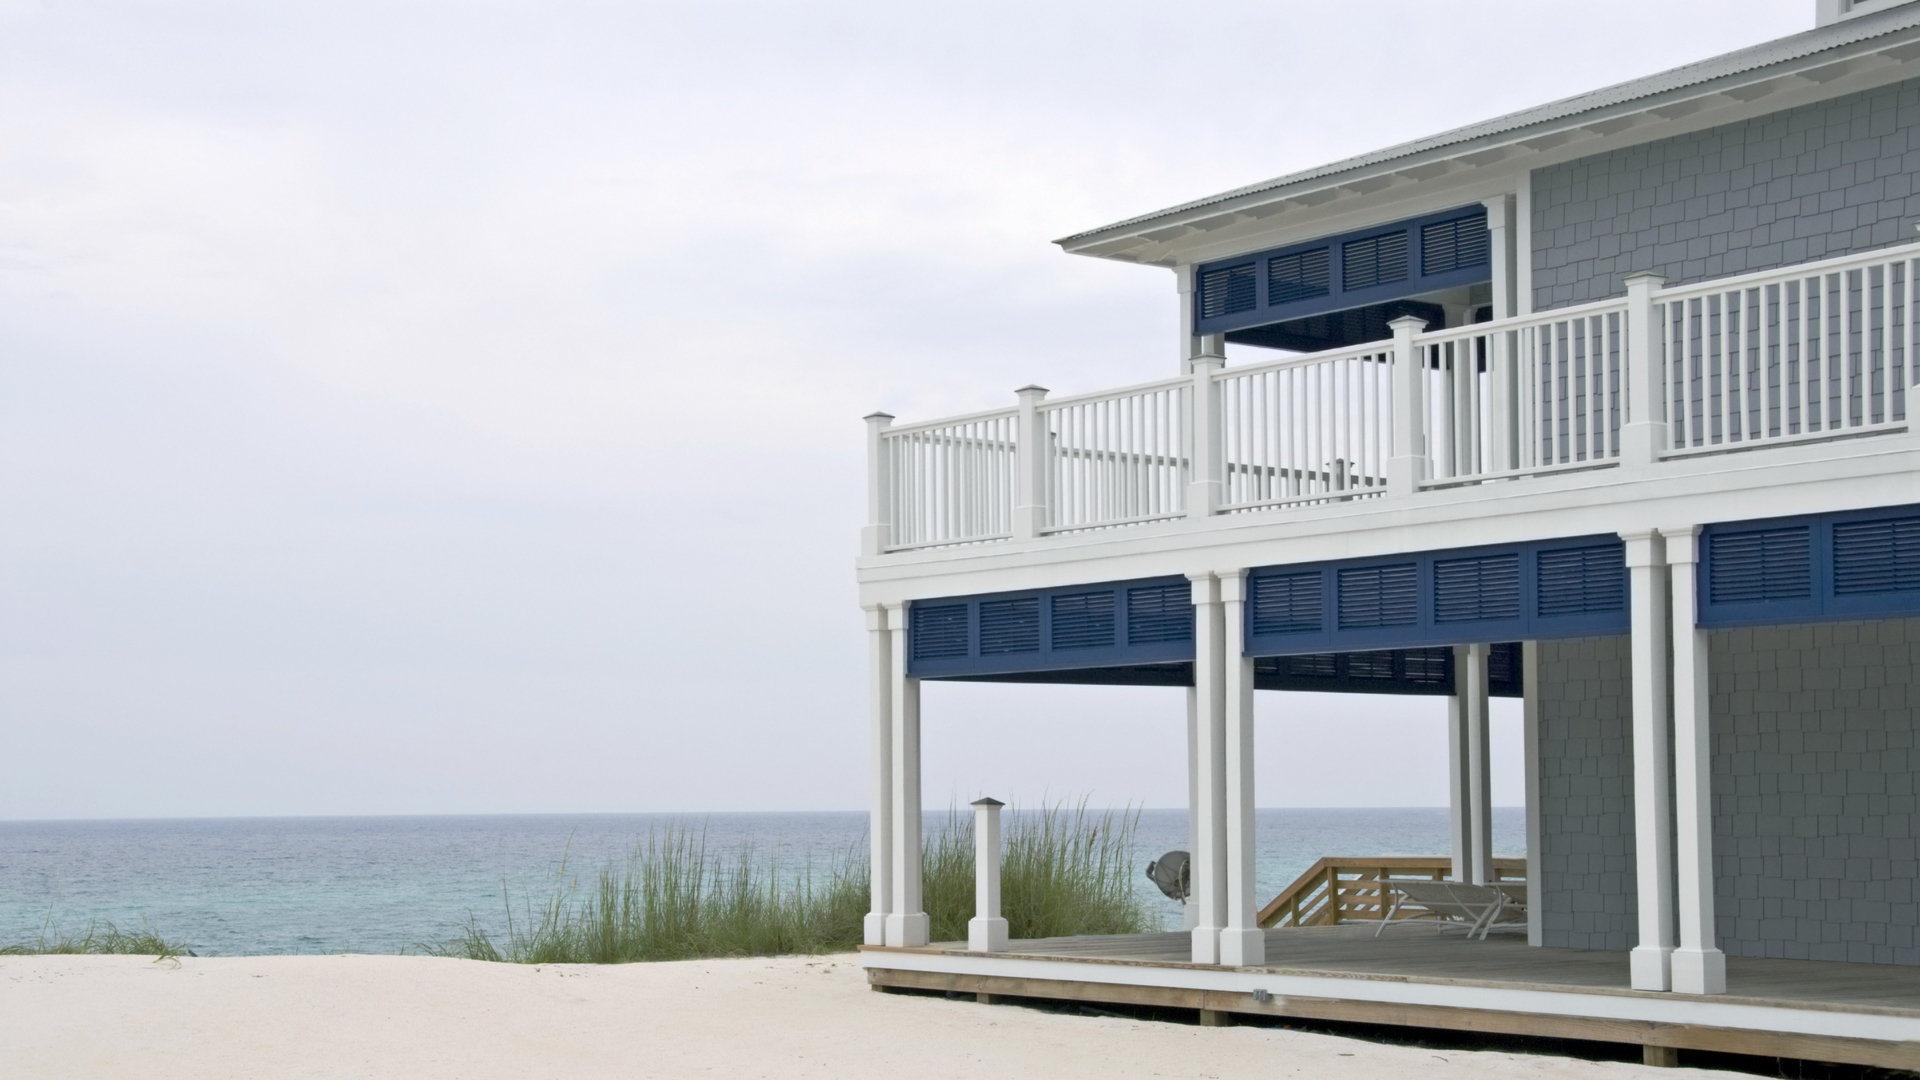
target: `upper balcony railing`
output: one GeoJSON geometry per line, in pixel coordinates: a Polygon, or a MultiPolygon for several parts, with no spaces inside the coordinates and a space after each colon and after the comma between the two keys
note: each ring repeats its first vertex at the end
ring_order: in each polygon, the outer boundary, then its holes
{"type": "Polygon", "coordinates": [[[1905,430],[1908,389],[1919,381],[1920,244],[1670,288],[1653,274],[1629,278],[1626,298],[1429,333],[1418,319],[1397,320],[1390,341],[1227,368],[1220,357],[1199,357],[1190,376],[1053,401],[1037,386],[1019,390],[1017,408],[895,427],[884,413],[870,417],[869,523],[863,547],[866,554],[1020,539],[1190,517],[1267,512],[1537,475],[1905,430]]]}

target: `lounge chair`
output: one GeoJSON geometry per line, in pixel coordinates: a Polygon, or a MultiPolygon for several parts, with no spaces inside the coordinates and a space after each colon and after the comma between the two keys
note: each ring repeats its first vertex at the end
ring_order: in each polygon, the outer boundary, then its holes
{"type": "Polygon", "coordinates": [[[1486,932],[1509,904],[1508,894],[1499,888],[1445,880],[1437,881],[1392,880],[1385,882],[1397,895],[1376,933],[1376,939],[1403,907],[1410,905],[1425,909],[1442,920],[1464,922],[1470,938],[1477,933],[1484,939],[1486,932]]]}

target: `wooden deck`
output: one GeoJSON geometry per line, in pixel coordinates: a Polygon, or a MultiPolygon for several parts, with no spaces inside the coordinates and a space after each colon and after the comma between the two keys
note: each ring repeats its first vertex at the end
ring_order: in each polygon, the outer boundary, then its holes
{"type": "Polygon", "coordinates": [[[1186,933],[1018,940],[1005,953],[969,953],[962,942],[907,949],[868,947],[862,958],[875,987],[911,987],[975,993],[1193,1008],[1217,1015],[1240,1013],[1586,1039],[1920,1069],[1920,968],[1729,957],[1727,995],[1697,996],[1631,990],[1626,953],[1529,947],[1521,934],[1493,934],[1484,942],[1427,922],[1394,923],[1376,940],[1374,923],[1267,930],[1267,965],[1250,969],[1191,964],[1186,933]]]}

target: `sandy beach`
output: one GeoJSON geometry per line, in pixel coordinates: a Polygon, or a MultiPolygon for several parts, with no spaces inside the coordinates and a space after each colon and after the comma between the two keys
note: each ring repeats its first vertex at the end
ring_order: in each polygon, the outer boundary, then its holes
{"type": "Polygon", "coordinates": [[[851,956],[703,961],[615,966],[521,966],[424,957],[354,955],[200,958],[154,963],[148,957],[0,957],[0,1059],[7,1077],[239,1078],[248,1077],[570,1078],[633,1077],[1047,1078],[1312,1076],[1316,1080],[1407,1075],[1485,1080],[1525,1077],[1674,1077],[1677,1071],[1548,1057],[1384,1046],[1318,1034],[1266,1028],[1215,1029],[871,992],[851,956]]]}

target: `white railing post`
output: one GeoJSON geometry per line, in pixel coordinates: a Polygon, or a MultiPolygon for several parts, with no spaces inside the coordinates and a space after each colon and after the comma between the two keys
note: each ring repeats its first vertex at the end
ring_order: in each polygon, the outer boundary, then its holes
{"type": "Polygon", "coordinates": [[[1037,539],[1047,526],[1050,450],[1046,419],[1039,408],[1049,390],[1035,385],[1028,385],[1017,390],[1019,409],[1016,425],[1016,496],[1013,514],[1012,532],[1015,540],[1037,539]]]}
{"type": "Polygon", "coordinates": [[[1666,282],[1662,275],[1635,274],[1624,281],[1628,292],[1626,381],[1627,415],[1620,432],[1621,462],[1624,467],[1645,467],[1656,463],[1670,441],[1663,405],[1664,344],[1662,338],[1662,324],[1653,294],[1666,282]]]}
{"type": "Polygon", "coordinates": [[[1203,518],[1216,514],[1225,500],[1224,470],[1222,460],[1222,412],[1220,383],[1217,377],[1226,362],[1223,355],[1205,353],[1191,358],[1189,368],[1193,383],[1190,399],[1192,415],[1189,429],[1192,442],[1186,511],[1188,517],[1203,518]]]}
{"type": "Polygon", "coordinates": [[[1391,397],[1392,401],[1393,447],[1387,466],[1387,486],[1389,496],[1410,495],[1418,491],[1418,484],[1428,476],[1428,457],[1425,436],[1425,358],[1414,336],[1426,326],[1426,321],[1415,316],[1403,316],[1388,323],[1394,333],[1391,397]]]}
{"type": "Polygon", "coordinates": [[[1009,939],[1008,924],[1001,911],[1001,834],[1000,811],[1005,804],[989,796],[971,803],[975,813],[974,827],[976,866],[976,915],[968,923],[968,949],[975,952],[1005,951],[1009,939]]]}
{"type": "Polygon", "coordinates": [[[868,510],[867,523],[862,530],[861,554],[866,555],[882,555],[892,542],[891,479],[884,434],[894,418],[891,414],[876,412],[864,417],[867,424],[868,482],[868,510]]]}

